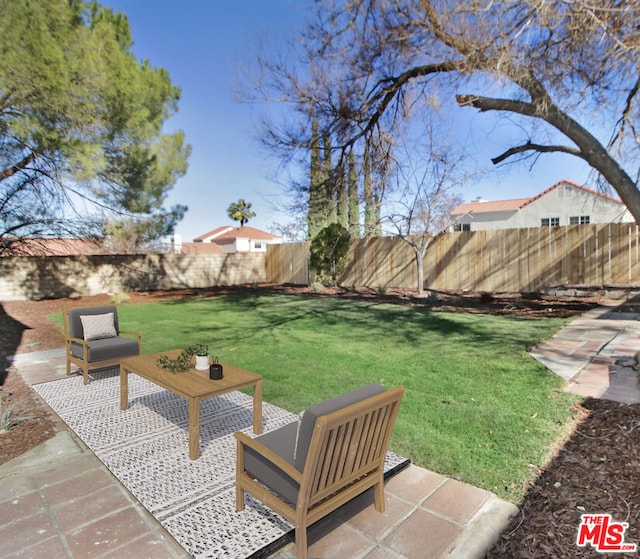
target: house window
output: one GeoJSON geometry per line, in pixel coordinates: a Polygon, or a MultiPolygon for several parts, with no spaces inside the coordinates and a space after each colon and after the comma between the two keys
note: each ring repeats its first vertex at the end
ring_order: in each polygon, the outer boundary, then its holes
{"type": "Polygon", "coordinates": [[[590,222],[590,216],[586,215],[588,216],[571,216],[569,221],[570,225],[581,224],[589,224],[590,222]]]}
{"type": "Polygon", "coordinates": [[[544,227],[548,227],[559,226],[560,224],[560,218],[558,217],[553,217],[549,218],[542,218],[541,221],[541,226],[544,227]]]}
{"type": "Polygon", "coordinates": [[[461,224],[459,223],[454,225],[454,231],[471,231],[470,224],[468,223],[463,223],[461,224]]]}
{"type": "Polygon", "coordinates": [[[255,242],[254,244],[254,248],[257,250],[261,250],[263,247],[261,242],[255,242]]]}

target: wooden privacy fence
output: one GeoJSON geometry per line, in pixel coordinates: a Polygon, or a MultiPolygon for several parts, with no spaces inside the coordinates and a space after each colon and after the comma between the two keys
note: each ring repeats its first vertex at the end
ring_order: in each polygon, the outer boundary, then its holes
{"type": "MultiPolygon", "coordinates": [[[[437,290],[464,290],[498,292],[536,292],[552,286],[569,285],[617,285],[634,286],[640,284],[640,232],[636,224],[612,224],[575,225],[564,227],[518,229],[448,233],[441,236],[429,247],[424,262],[425,287],[437,290]]],[[[417,274],[414,252],[402,239],[387,237],[352,241],[339,283],[346,286],[387,287],[417,289],[417,274]]],[[[267,257],[267,275],[271,282],[306,284],[311,276],[308,267],[309,242],[269,246],[267,257]]]]}

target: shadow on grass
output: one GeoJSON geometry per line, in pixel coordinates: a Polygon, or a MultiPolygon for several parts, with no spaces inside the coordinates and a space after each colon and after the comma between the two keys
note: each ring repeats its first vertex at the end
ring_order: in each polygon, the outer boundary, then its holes
{"type": "Polygon", "coordinates": [[[354,300],[301,294],[283,294],[275,291],[261,290],[254,292],[246,292],[227,294],[192,302],[173,301],[162,304],[170,307],[176,305],[189,305],[189,326],[181,325],[196,335],[201,325],[211,321],[218,309],[224,310],[230,308],[245,316],[245,320],[239,320],[237,326],[227,327],[221,317],[218,341],[231,341],[265,332],[275,332],[278,328],[295,327],[295,323],[313,322],[320,329],[353,324],[355,332],[362,336],[381,335],[386,338],[397,339],[398,343],[417,344],[424,340],[425,334],[434,333],[441,337],[461,336],[467,345],[475,346],[490,343],[496,340],[495,326],[500,325],[500,338],[521,345],[525,350],[530,341],[519,333],[518,322],[525,321],[529,324],[537,322],[542,324],[549,319],[510,318],[447,312],[435,312],[425,308],[373,301],[354,300]]]}

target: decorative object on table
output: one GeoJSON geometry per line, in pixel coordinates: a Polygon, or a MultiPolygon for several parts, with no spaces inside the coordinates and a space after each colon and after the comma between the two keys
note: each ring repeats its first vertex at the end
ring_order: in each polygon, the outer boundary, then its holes
{"type": "Polygon", "coordinates": [[[195,366],[196,370],[208,370],[209,366],[209,353],[208,346],[204,344],[195,344],[186,349],[192,352],[196,358],[196,364],[195,366]]]}
{"type": "Polygon", "coordinates": [[[219,363],[218,357],[214,357],[213,362],[209,367],[209,375],[211,380],[219,380],[223,378],[223,367],[221,363],[219,363]]]}
{"type": "Polygon", "coordinates": [[[173,373],[183,372],[192,367],[193,361],[192,357],[196,355],[196,363],[195,368],[198,370],[207,370],[209,366],[208,346],[205,344],[194,344],[184,349],[174,360],[165,355],[160,356],[157,360],[157,366],[162,369],[167,370],[173,373]],[[198,363],[198,357],[200,357],[200,363],[198,363]],[[203,364],[206,360],[206,365],[203,364]]]}

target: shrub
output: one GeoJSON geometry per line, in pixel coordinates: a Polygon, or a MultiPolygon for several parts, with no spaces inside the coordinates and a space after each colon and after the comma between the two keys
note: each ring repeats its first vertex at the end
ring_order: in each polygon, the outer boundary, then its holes
{"type": "Polygon", "coordinates": [[[336,285],[341,266],[346,256],[349,247],[350,235],[348,231],[341,225],[337,223],[333,223],[320,231],[312,241],[310,251],[310,266],[318,273],[320,281],[327,282],[331,285],[336,285]]]}

